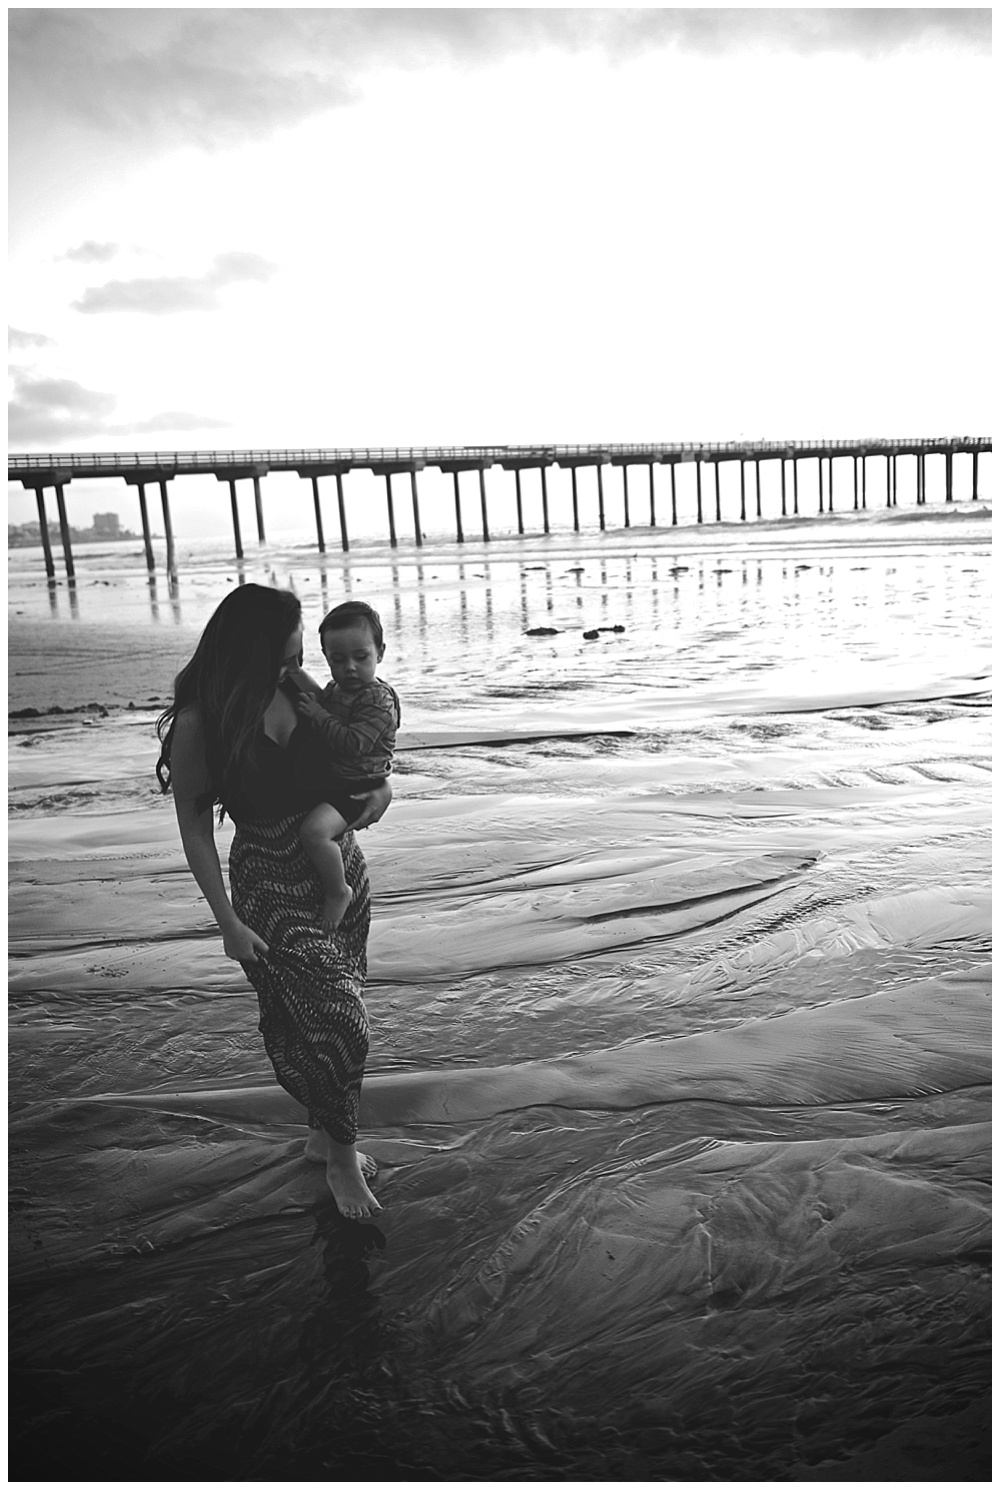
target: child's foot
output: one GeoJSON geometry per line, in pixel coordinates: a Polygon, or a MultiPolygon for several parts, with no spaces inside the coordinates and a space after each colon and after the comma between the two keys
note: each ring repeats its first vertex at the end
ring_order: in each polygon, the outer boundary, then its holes
{"type": "Polygon", "coordinates": [[[325,896],[320,916],[320,923],[325,932],[330,935],[336,930],[343,918],[353,898],[353,891],[350,886],[345,886],[343,892],[330,893],[325,896]]]}
{"type": "Polygon", "coordinates": [[[326,1166],[326,1178],[328,1186],[342,1216],[349,1220],[360,1221],[373,1217],[383,1209],[366,1184],[359,1161],[361,1156],[356,1154],[348,1161],[335,1156],[331,1149],[326,1166]]]}
{"type": "MultiPolygon", "coordinates": [[[[304,1157],[308,1162],[326,1165],[329,1155],[328,1145],[325,1133],[321,1130],[310,1129],[304,1151],[304,1157]]],[[[373,1180],[378,1175],[378,1165],[372,1156],[358,1151],[356,1156],[359,1162],[363,1178],[367,1181],[373,1180]]]]}

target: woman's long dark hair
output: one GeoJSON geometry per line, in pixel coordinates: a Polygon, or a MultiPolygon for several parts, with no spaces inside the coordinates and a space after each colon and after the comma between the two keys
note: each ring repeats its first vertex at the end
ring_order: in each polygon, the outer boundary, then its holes
{"type": "Polygon", "coordinates": [[[173,701],[156,722],[162,750],[155,770],[163,792],[169,791],[171,775],[171,747],[178,712],[192,705],[197,709],[202,723],[213,802],[230,803],[239,793],[241,784],[255,765],[259,727],[276,690],[288,640],[301,621],[301,603],[291,591],[246,583],[226,596],[207,623],[192,658],[175,679],[173,701]]]}

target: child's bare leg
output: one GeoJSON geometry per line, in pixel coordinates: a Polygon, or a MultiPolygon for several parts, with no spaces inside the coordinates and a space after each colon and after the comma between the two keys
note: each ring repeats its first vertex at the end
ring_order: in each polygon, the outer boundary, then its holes
{"type": "Polygon", "coordinates": [[[311,811],[303,822],[300,831],[302,845],[318,873],[323,887],[324,898],[320,919],[325,932],[332,933],[340,923],[353,897],[353,892],[346,880],[341,850],[336,840],[347,828],[346,820],[330,805],[323,803],[311,811]]]}

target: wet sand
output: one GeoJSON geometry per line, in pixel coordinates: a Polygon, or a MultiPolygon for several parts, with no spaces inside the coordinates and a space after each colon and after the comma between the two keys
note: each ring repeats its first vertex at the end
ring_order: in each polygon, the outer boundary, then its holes
{"type": "Polygon", "coordinates": [[[243,973],[227,960],[182,858],[172,812],[152,782],[154,708],[228,580],[222,555],[205,555],[153,609],[143,575],[110,560],[100,605],[81,586],[75,617],[27,576],[12,589],[12,709],[11,763],[12,1461],[15,1479],[973,1479],[988,1478],[990,783],[987,524],[933,521],[727,541],[658,534],[470,554],[366,555],[345,572],[296,550],[272,551],[246,575],[296,583],[311,622],[345,590],[375,600],[388,627],[386,670],[405,700],[394,806],[363,841],[375,892],[368,996],[373,1038],[363,1106],[364,1146],[380,1161],[378,1226],[342,1223],[302,1151],[303,1115],[272,1080],[243,973]]]}

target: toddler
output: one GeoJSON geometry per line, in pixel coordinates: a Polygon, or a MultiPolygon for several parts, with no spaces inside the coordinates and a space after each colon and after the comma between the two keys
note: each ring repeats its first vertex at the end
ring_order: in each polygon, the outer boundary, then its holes
{"type": "Polygon", "coordinates": [[[341,922],[354,894],[347,883],[338,840],[360,813],[363,805],[352,798],[381,784],[391,771],[396,732],[400,722],[400,703],[394,688],[376,677],[376,667],[385,653],[380,616],[364,602],[348,601],[326,614],[319,627],[320,642],[334,681],[322,689],[300,669],[291,678],[300,688],[307,688],[296,701],[297,712],[316,729],[334,756],[334,776],[327,798],[310,811],[300,827],[300,842],[320,876],[324,892],[321,922],[325,931],[331,934],[341,922]]]}

